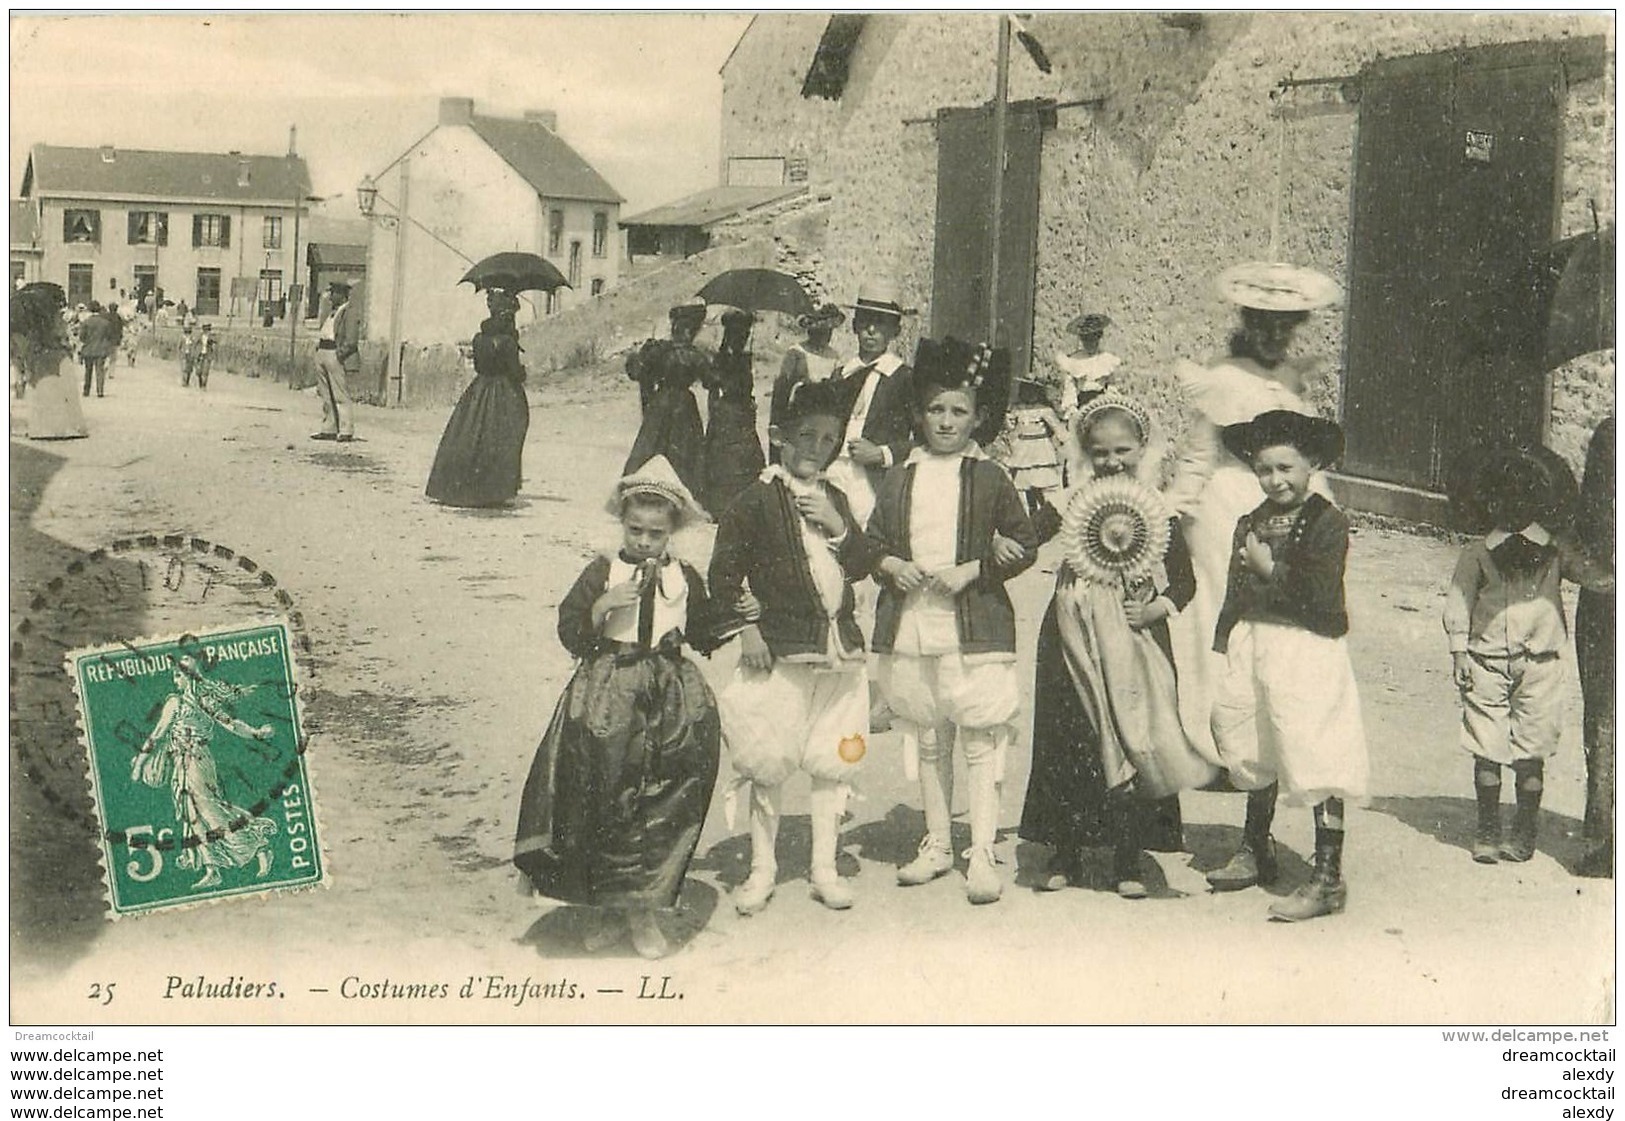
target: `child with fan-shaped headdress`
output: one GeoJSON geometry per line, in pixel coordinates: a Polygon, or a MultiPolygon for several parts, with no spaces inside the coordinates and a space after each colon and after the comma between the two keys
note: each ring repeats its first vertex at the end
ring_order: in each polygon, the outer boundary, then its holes
{"type": "Polygon", "coordinates": [[[1112,850],[1111,881],[1121,896],[1138,899],[1149,894],[1141,868],[1145,849],[1176,851],[1184,849],[1178,791],[1210,782],[1215,769],[1198,755],[1182,728],[1167,619],[1189,603],[1196,589],[1193,568],[1177,519],[1155,488],[1158,471],[1149,416],[1138,402],[1113,389],[1086,402],[1074,415],[1074,459],[1081,481],[1068,495],[1060,528],[1066,555],[1039,636],[1035,669],[1032,766],[1020,830],[1023,838],[1049,846],[1051,859],[1037,886],[1046,891],[1087,883],[1082,853],[1101,844],[1112,850]]]}
{"type": "Polygon", "coordinates": [[[914,426],[922,441],[882,479],[868,531],[880,593],[872,644],[878,658],[876,681],[896,715],[904,740],[906,770],[916,766],[927,830],[916,858],[897,871],[903,886],[923,885],[955,867],[950,837],[954,743],[958,742],[966,759],[971,841],[965,878],[970,903],[994,903],[1003,893],[993,846],[997,835],[1001,765],[1020,707],[1015,614],[1004,584],[1036,560],[1037,538],[1021,498],[1005,471],[985,455],[980,442],[998,434],[1008,398],[1008,353],[948,338],[920,342],[913,373],[914,426]],[[1009,548],[995,550],[995,539],[1003,539],[1009,548]]]}

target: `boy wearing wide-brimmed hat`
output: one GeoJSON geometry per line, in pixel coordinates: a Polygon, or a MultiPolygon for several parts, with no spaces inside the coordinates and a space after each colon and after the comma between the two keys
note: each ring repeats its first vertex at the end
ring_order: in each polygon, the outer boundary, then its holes
{"type": "Polygon", "coordinates": [[[912,371],[890,348],[899,334],[904,310],[895,284],[870,279],[861,286],[852,309],[852,328],[857,340],[857,355],[843,364],[836,374],[846,402],[845,430],[841,451],[829,472],[830,478],[847,494],[860,524],[867,523],[884,470],[905,460],[914,444],[912,371]]]}
{"type": "Polygon", "coordinates": [[[1565,464],[1545,448],[1514,448],[1491,453],[1477,472],[1472,503],[1494,527],[1462,550],[1446,600],[1444,622],[1452,658],[1452,674],[1463,702],[1462,745],[1473,757],[1478,823],[1471,856],[1478,863],[1527,862],[1535,854],[1545,757],[1557,750],[1565,711],[1567,626],[1559,592],[1565,578],[1599,592],[1613,589],[1613,577],[1557,532],[1577,489],[1565,464]],[[1516,806],[1510,840],[1501,841],[1500,807],[1503,766],[1512,768],[1516,806]]]}

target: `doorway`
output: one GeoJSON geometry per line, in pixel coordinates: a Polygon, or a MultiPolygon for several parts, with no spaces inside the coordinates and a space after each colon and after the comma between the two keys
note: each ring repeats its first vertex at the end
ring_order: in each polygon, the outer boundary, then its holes
{"type": "Polygon", "coordinates": [[[1547,419],[1547,377],[1530,329],[1529,263],[1549,247],[1558,234],[1564,112],[1577,44],[1519,43],[1377,62],[1361,73],[1351,238],[1343,416],[1347,438],[1346,468],[1355,475],[1435,492],[1444,491],[1474,451],[1496,442],[1540,442],[1547,419]]]}
{"type": "Polygon", "coordinates": [[[1039,179],[1043,128],[1053,108],[1029,102],[1009,105],[1006,121],[1006,156],[1001,201],[999,303],[996,331],[988,330],[987,279],[991,229],[992,107],[940,109],[937,114],[938,164],[932,299],[930,331],[935,338],[950,335],[970,342],[990,342],[1010,349],[1014,377],[1026,377],[1031,363],[1039,206],[1039,179]]]}

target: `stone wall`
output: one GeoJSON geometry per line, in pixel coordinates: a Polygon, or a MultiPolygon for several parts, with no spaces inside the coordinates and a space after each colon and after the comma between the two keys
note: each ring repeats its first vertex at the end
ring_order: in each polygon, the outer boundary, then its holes
{"type": "MultiPolygon", "coordinates": [[[[1176,358],[1202,359],[1222,349],[1234,316],[1212,291],[1212,278],[1227,263],[1267,256],[1279,197],[1276,255],[1345,279],[1357,110],[1334,86],[1303,87],[1272,96],[1282,79],[1351,75],[1378,58],[1533,39],[1557,39],[1610,33],[1606,16],[1386,13],[1215,13],[1192,31],[1152,14],[1045,14],[1030,21],[1056,66],[1045,76],[1014,48],[1010,98],[1105,99],[1103,107],[1063,109],[1043,148],[1034,351],[1040,358],[1065,343],[1063,325],[1081,310],[1107,310],[1117,324],[1107,344],[1124,358],[1128,386],[1149,398],[1174,435],[1184,422],[1167,372],[1176,358]]],[[[997,25],[992,15],[873,15],[853,60],[853,76],[837,108],[800,99],[799,86],[817,38],[805,17],[758,16],[724,72],[724,144],[759,143],[777,132],[781,146],[816,145],[826,157],[815,165],[815,186],[832,195],[823,241],[797,251],[820,259],[829,289],[846,294],[869,273],[895,276],[921,313],[905,332],[905,345],[929,325],[937,167],[935,129],[925,119],[942,107],[983,105],[992,95],[997,25]]],[[[1575,84],[1566,109],[1562,233],[1590,230],[1589,199],[1611,220],[1614,200],[1612,77],[1575,84]]],[[[1300,349],[1324,357],[1316,403],[1335,413],[1341,374],[1342,319],[1328,313],[1301,334],[1300,349]]]]}

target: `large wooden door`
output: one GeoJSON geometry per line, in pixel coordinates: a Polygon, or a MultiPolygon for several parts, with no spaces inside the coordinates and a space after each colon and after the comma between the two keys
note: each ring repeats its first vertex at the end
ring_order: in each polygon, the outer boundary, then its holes
{"type": "Polygon", "coordinates": [[[1443,490],[1464,459],[1493,440],[1538,441],[1544,424],[1545,378],[1525,332],[1509,329],[1532,315],[1526,283],[1530,260],[1553,241],[1557,229],[1564,87],[1557,51],[1520,44],[1373,64],[1362,76],[1354,192],[1344,405],[1348,470],[1358,475],[1431,490],[1443,490]]]}
{"type": "Polygon", "coordinates": [[[988,329],[987,290],[991,221],[992,112],[990,107],[939,109],[936,120],[938,144],[937,198],[930,333],[935,337],[950,335],[969,341],[990,341],[1010,349],[1015,376],[1025,376],[1031,362],[1042,128],[1042,115],[1032,105],[1011,105],[1007,114],[1005,166],[1001,200],[999,310],[996,332],[988,329]]]}

